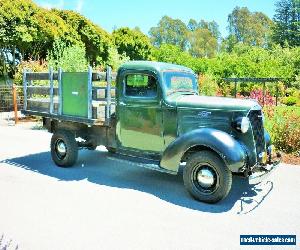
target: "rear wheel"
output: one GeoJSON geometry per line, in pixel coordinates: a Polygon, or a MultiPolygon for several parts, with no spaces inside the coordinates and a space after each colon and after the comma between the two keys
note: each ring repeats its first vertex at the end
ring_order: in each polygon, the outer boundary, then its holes
{"type": "Polygon", "coordinates": [[[78,157],[78,146],[73,133],[69,131],[63,130],[54,133],[51,139],[51,153],[52,159],[55,163],[57,165],[61,167],[69,167],[73,166],[76,162],[78,157]]]}
{"type": "Polygon", "coordinates": [[[232,180],[232,175],[230,171],[222,160],[218,155],[213,152],[209,151],[202,151],[193,154],[189,157],[185,168],[184,169],[183,176],[184,184],[189,193],[197,200],[209,203],[215,203],[225,198],[228,194],[231,188],[232,180]]]}
{"type": "Polygon", "coordinates": [[[88,146],[87,149],[90,150],[96,150],[97,146],[98,145],[90,145],[92,146],[88,146]]]}
{"type": "Polygon", "coordinates": [[[107,151],[110,153],[116,153],[116,149],[111,147],[106,147],[107,151]]]}

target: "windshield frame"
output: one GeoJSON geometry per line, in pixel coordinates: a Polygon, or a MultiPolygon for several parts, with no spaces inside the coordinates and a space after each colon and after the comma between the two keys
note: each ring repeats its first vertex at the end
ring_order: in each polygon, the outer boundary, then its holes
{"type": "Polygon", "coordinates": [[[186,93],[191,94],[198,95],[198,76],[195,74],[191,72],[181,71],[165,71],[163,72],[162,73],[163,87],[163,91],[166,97],[171,95],[175,93],[188,94],[186,93]],[[187,89],[181,88],[175,89],[169,88],[167,82],[168,84],[169,79],[167,79],[172,77],[173,76],[179,76],[188,77],[192,79],[192,87],[191,89],[187,89]]]}

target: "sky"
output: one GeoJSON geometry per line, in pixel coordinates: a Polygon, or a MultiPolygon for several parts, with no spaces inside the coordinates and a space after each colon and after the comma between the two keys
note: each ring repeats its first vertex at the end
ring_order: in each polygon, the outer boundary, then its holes
{"type": "Polygon", "coordinates": [[[247,7],[251,12],[258,11],[262,12],[272,18],[275,11],[275,4],[276,0],[153,0],[149,1],[135,0],[122,0],[124,1],[111,0],[38,0],[33,1],[42,7],[49,8],[68,9],[76,11],[80,13],[107,31],[112,32],[114,28],[127,27],[133,28],[138,27],[147,35],[150,28],[156,26],[161,18],[165,15],[180,19],[186,23],[192,18],[199,22],[202,19],[209,21],[215,20],[218,24],[223,38],[228,34],[227,27],[228,26],[227,19],[228,15],[236,6],[247,7]]]}

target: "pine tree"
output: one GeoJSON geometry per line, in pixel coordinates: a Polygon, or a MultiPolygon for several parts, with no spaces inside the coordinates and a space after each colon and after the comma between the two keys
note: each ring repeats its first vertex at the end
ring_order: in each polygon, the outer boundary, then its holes
{"type": "Polygon", "coordinates": [[[273,31],[273,38],[274,42],[279,44],[282,46],[286,46],[286,45],[294,47],[295,46],[300,46],[300,0],[279,0],[276,4],[276,13],[274,17],[274,21],[275,23],[273,31]]]}

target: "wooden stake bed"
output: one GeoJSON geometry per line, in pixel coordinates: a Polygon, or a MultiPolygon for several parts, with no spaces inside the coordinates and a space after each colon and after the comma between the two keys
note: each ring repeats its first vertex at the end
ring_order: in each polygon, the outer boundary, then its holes
{"type": "Polygon", "coordinates": [[[90,66],[87,72],[64,72],[60,68],[56,74],[51,67],[48,73],[33,73],[25,70],[23,73],[24,100],[24,108],[21,112],[26,115],[31,115],[44,117],[54,119],[61,121],[68,121],[92,125],[108,126],[111,114],[115,112],[115,88],[111,87],[111,82],[116,78],[116,74],[113,74],[108,66],[106,72],[93,73],[90,66]],[[48,85],[38,86],[33,84],[34,81],[48,81],[48,85]],[[106,82],[103,87],[93,86],[96,81],[106,82]]]}

